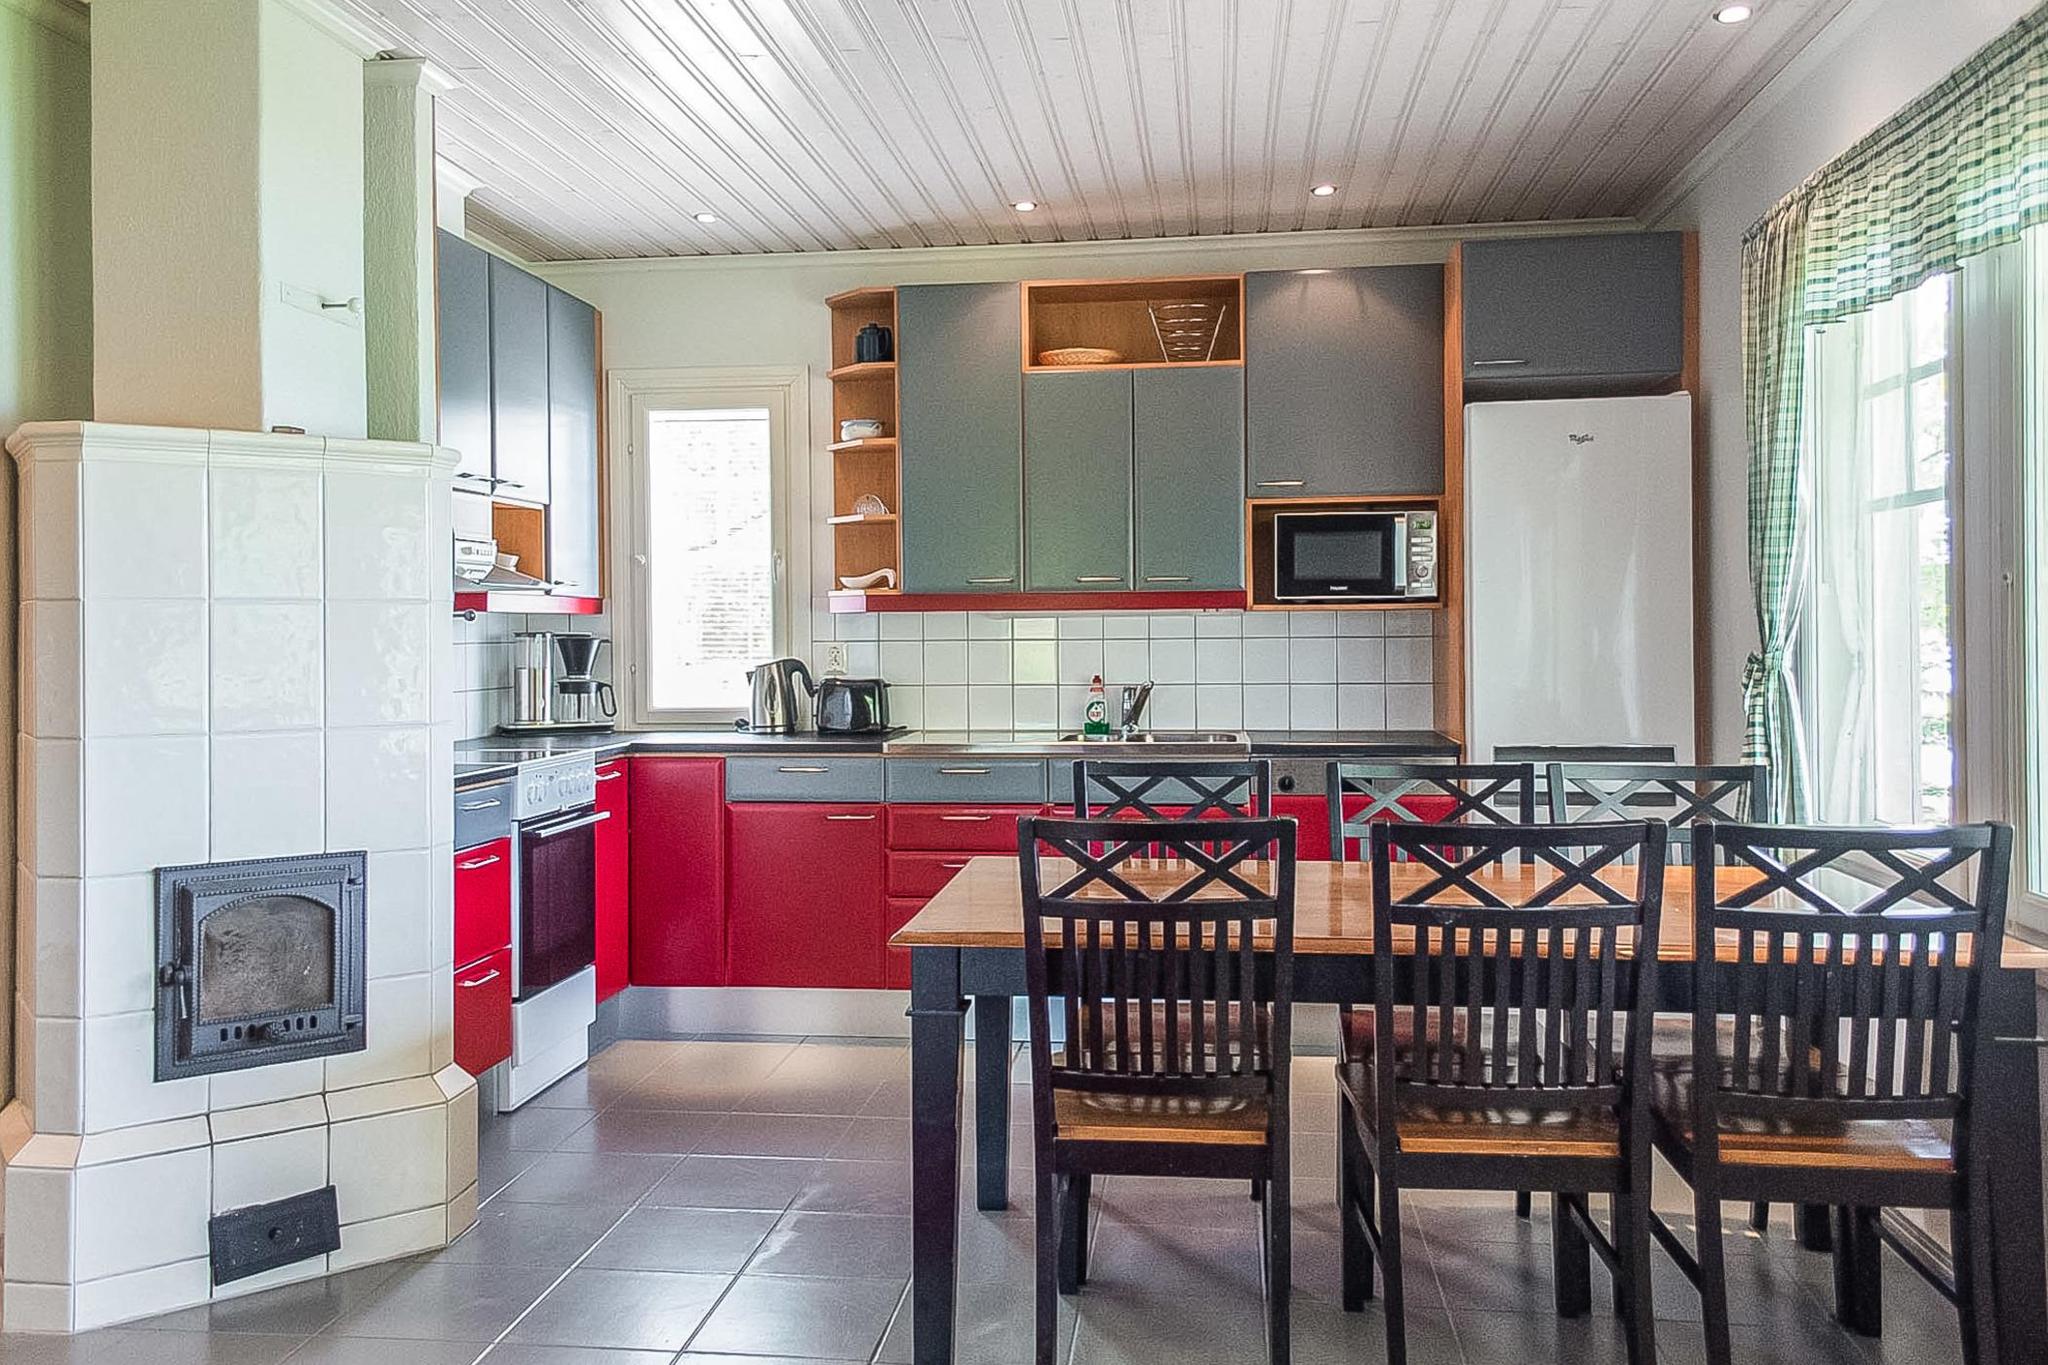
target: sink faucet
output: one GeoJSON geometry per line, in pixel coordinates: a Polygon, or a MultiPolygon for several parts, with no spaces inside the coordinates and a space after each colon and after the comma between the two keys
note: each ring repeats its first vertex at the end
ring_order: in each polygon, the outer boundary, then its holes
{"type": "Polygon", "coordinates": [[[1153,681],[1148,680],[1140,685],[1124,685],[1120,691],[1120,735],[1127,740],[1137,733],[1145,709],[1148,703],[1154,687],[1153,681]]]}

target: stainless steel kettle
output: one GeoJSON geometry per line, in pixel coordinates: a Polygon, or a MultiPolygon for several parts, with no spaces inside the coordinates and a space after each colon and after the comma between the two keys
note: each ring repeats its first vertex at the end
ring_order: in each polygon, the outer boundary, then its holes
{"type": "Polygon", "coordinates": [[[806,694],[816,694],[816,685],[803,661],[789,656],[759,665],[747,672],[751,691],[750,710],[746,728],[752,731],[770,733],[789,733],[799,729],[799,702],[796,688],[799,679],[806,694]]]}

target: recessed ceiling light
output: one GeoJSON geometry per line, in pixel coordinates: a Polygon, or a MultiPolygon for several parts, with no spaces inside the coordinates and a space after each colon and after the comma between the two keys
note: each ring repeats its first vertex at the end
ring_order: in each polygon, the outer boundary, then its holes
{"type": "Polygon", "coordinates": [[[1713,16],[1716,22],[1726,25],[1733,25],[1743,23],[1752,17],[1753,9],[1750,4],[1735,3],[1722,6],[1715,11],[1713,16]]]}
{"type": "Polygon", "coordinates": [[[1316,197],[1331,197],[1337,193],[1337,186],[1330,183],[1320,183],[1311,188],[1310,193],[1316,197]]]}
{"type": "Polygon", "coordinates": [[[1022,213],[1034,212],[1038,207],[1035,201],[1027,199],[1022,199],[1012,203],[1013,210],[1022,213]]]}
{"type": "Polygon", "coordinates": [[[708,212],[699,212],[693,215],[695,221],[700,224],[714,224],[720,221],[718,215],[708,212]]]}

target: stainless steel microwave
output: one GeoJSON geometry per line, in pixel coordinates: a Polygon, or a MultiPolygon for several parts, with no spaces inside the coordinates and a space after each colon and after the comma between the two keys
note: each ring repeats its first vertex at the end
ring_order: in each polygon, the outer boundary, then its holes
{"type": "Polygon", "coordinates": [[[1434,601],[1439,595],[1437,513],[1427,509],[1362,509],[1355,510],[1276,513],[1273,520],[1274,599],[1285,602],[1347,602],[1434,601]]]}

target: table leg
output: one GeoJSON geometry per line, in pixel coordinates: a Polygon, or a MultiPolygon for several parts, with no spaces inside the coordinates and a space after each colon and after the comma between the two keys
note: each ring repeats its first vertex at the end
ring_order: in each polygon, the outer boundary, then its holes
{"type": "Polygon", "coordinates": [[[2039,1028],[2033,972],[2000,970],[1986,984],[1994,1042],[1981,1062],[1976,1081],[1982,1128],[1978,1141],[1989,1160],[1989,1215],[1999,1350],[1982,1358],[2015,1361],[2030,1358],[2048,1336],[2048,1250],[2044,1250],[2039,1028]]]}
{"type": "Polygon", "coordinates": [[[913,948],[911,1025],[912,1117],[912,1338],[914,1365],[952,1365],[958,1266],[958,1212],[960,1161],[961,1057],[967,1002],[961,997],[959,952],[953,948],[913,948]]]}
{"type": "Polygon", "coordinates": [[[996,1212],[1009,1207],[1010,1070],[1012,1046],[1012,998],[998,995],[978,995],[974,1007],[976,1078],[976,1155],[977,1209],[996,1212]]]}

